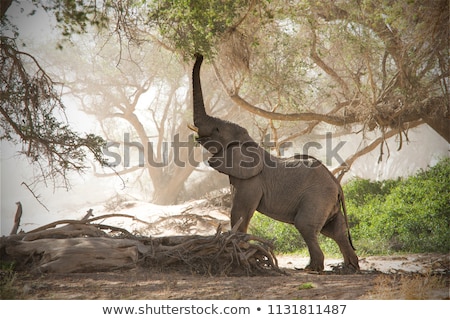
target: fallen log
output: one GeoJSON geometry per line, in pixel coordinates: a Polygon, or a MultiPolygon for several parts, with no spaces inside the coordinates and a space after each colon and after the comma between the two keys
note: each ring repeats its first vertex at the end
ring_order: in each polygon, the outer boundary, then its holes
{"type": "Polygon", "coordinates": [[[223,232],[220,225],[214,235],[206,236],[197,235],[162,237],[142,237],[134,236],[124,229],[100,224],[89,224],[96,219],[82,220],[63,220],[66,225],[55,229],[62,221],[56,222],[23,234],[0,238],[0,253],[2,261],[13,261],[19,269],[50,273],[95,272],[108,271],[119,269],[140,267],[161,269],[171,267],[177,270],[210,275],[252,275],[268,273],[283,273],[278,267],[272,244],[266,240],[248,234],[236,232],[235,227],[232,231],[223,232]],[[103,229],[111,229],[113,233],[104,232],[103,229]]]}
{"type": "Polygon", "coordinates": [[[72,238],[89,236],[90,237],[100,237],[106,234],[97,227],[98,226],[74,222],[59,228],[43,230],[38,231],[24,234],[22,240],[25,241],[32,241],[40,239],[57,239],[72,238]]]}
{"type": "Polygon", "coordinates": [[[40,239],[32,241],[19,241],[13,246],[6,247],[6,253],[14,261],[28,266],[33,272],[56,273],[91,272],[108,271],[128,266],[130,267],[135,266],[138,259],[138,251],[135,241],[126,239],[115,239],[102,237],[104,238],[79,238],[57,239],[40,239]]]}

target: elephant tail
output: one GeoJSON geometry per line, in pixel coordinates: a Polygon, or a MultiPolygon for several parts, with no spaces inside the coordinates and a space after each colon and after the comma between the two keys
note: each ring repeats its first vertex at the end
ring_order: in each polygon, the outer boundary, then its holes
{"type": "Polygon", "coordinates": [[[340,187],[339,198],[340,203],[341,201],[341,205],[343,212],[346,225],[348,237],[351,246],[356,252],[356,250],[353,244],[349,226],[347,212],[345,203],[345,199],[342,187],[340,187]]]}

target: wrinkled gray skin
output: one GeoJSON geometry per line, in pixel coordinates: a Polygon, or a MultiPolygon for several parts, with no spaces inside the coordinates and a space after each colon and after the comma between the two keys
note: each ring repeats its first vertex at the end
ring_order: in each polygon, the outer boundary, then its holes
{"type": "Polygon", "coordinates": [[[237,231],[246,232],[252,215],[256,210],[274,219],[295,225],[307,244],[310,255],[310,264],[305,268],[321,272],[324,268],[324,255],[318,243],[318,236],[320,232],[336,241],[344,257],[344,266],[359,271],[358,258],[352,245],[346,216],[343,190],[338,181],[318,160],[308,156],[299,156],[288,159],[282,159],[272,156],[257,144],[249,135],[246,129],[236,124],[207,115],[204,105],[200,80],[200,69],[203,57],[197,54],[193,70],[193,92],[194,124],[198,130],[198,142],[213,155],[208,161],[211,167],[229,176],[230,182],[234,190],[233,204],[231,211],[231,226],[242,220],[237,231]]]}

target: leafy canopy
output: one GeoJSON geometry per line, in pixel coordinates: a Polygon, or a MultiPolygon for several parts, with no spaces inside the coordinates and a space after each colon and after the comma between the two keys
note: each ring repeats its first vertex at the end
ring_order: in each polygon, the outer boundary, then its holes
{"type": "MultiPolygon", "coordinates": [[[[166,0],[159,0],[148,3],[149,15],[149,21],[158,28],[162,36],[170,42],[172,46],[181,52],[185,57],[192,56],[198,52],[208,56],[214,55],[218,43],[224,34],[228,31],[236,28],[242,20],[254,7],[256,1],[250,0],[238,0],[234,1],[212,0],[182,0],[178,1],[166,0]]],[[[269,1],[261,1],[262,4],[269,1]]]]}

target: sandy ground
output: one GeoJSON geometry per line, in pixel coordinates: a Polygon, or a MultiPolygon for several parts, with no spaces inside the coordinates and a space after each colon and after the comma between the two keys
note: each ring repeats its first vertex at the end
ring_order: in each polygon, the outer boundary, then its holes
{"type": "MultiPolygon", "coordinates": [[[[2,299],[13,299],[282,299],[291,300],[336,299],[449,299],[450,269],[450,254],[418,254],[408,255],[360,257],[361,272],[355,274],[343,275],[333,271],[333,266],[342,261],[338,259],[326,259],[325,264],[325,271],[319,274],[296,269],[307,266],[309,257],[291,255],[277,255],[279,267],[286,273],[261,276],[209,276],[194,274],[188,270],[175,269],[165,270],[141,267],[129,270],[118,270],[113,272],[68,274],[41,274],[17,273],[2,291],[2,299]]],[[[194,201],[180,206],[158,206],[128,199],[119,199],[115,205],[92,207],[96,216],[118,212],[129,215],[134,219],[109,219],[103,223],[121,227],[143,235],[170,236],[175,231],[181,234],[214,234],[219,223],[225,225],[229,223],[228,210],[210,208],[211,200],[194,201]]],[[[84,209],[74,215],[79,218],[86,214],[84,209]]]]}
{"type": "Polygon", "coordinates": [[[222,299],[285,299],[290,300],[339,299],[449,299],[450,267],[450,255],[422,254],[418,255],[372,257],[361,258],[360,262],[362,271],[356,274],[342,275],[332,271],[332,266],[342,261],[331,259],[326,260],[326,271],[320,274],[295,269],[307,265],[308,258],[297,256],[279,256],[279,266],[285,271],[286,275],[223,277],[202,276],[179,270],[151,270],[142,268],[112,272],[81,274],[46,274],[34,275],[22,273],[17,274],[10,289],[12,299],[222,299]]]}

